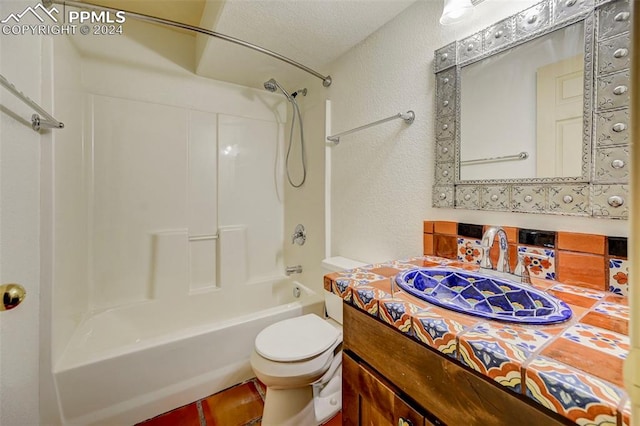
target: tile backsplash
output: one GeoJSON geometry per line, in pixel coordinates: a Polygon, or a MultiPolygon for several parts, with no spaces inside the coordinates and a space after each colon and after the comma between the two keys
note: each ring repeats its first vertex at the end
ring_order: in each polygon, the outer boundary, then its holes
{"type": "MultiPolygon", "coordinates": [[[[503,227],[507,235],[509,249],[510,269],[514,270],[520,256],[533,277],[554,280],[588,289],[607,291],[620,295],[628,296],[628,281],[627,239],[622,237],[608,237],[603,235],[541,230],[507,227],[503,227]]],[[[485,225],[440,221],[424,221],[424,254],[438,256],[473,264],[479,264],[483,251],[481,244],[482,232],[490,226],[485,225]]],[[[499,251],[497,242],[489,253],[493,266],[497,262],[499,251]]]]}

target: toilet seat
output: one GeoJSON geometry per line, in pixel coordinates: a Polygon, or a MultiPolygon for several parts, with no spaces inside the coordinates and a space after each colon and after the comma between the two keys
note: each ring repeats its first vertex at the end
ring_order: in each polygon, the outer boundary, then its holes
{"type": "Polygon", "coordinates": [[[314,314],[308,314],[303,316],[287,319],[271,325],[262,330],[255,339],[255,350],[261,357],[274,362],[300,363],[300,361],[309,360],[322,354],[332,347],[341,336],[340,331],[323,319],[314,314]]]}

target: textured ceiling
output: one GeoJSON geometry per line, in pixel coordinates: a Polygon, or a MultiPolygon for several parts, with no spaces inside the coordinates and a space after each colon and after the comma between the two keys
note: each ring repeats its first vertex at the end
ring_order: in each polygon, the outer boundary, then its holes
{"type": "MultiPolygon", "coordinates": [[[[252,43],[276,52],[324,74],[329,64],[396,16],[417,0],[148,0],[88,0],[86,1],[117,9],[123,9],[198,26],[252,43]]],[[[264,80],[273,77],[287,87],[307,79],[310,75],[292,66],[265,55],[231,43],[207,36],[198,35],[194,40],[195,72],[203,76],[246,86],[261,88],[264,80]]],[[[77,42],[83,52],[90,55],[95,53],[89,38],[77,42]]],[[[117,53],[112,52],[120,60],[124,59],[117,53]]],[[[110,54],[103,51],[102,56],[110,54]]]]}
{"type": "MultiPolygon", "coordinates": [[[[323,68],[360,42],[412,4],[416,0],[374,0],[342,1],[338,0],[240,1],[231,0],[226,2],[215,18],[205,15],[203,23],[211,25],[213,20],[213,30],[239,38],[277,52],[324,74],[323,68]]],[[[290,85],[306,79],[309,74],[267,56],[209,37],[205,48],[199,51],[197,73],[204,76],[254,87],[261,87],[264,80],[273,77],[285,85],[290,85]]]]}
{"type": "Polygon", "coordinates": [[[126,10],[184,23],[195,26],[199,26],[206,0],[85,0],[88,2],[115,9],[122,10],[126,10]]]}

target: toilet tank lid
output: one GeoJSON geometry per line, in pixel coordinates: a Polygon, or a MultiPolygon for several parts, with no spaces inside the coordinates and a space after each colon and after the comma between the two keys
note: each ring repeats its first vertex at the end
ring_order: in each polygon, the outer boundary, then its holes
{"type": "Polygon", "coordinates": [[[333,257],[327,258],[322,261],[322,267],[327,270],[338,271],[348,269],[352,269],[364,266],[368,264],[359,261],[347,258],[340,256],[333,257]]]}

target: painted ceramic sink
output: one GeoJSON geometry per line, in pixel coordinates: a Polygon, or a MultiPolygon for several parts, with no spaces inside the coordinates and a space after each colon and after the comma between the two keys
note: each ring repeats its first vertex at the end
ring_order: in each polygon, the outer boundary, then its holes
{"type": "Polygon", "coordinates": [[[570,307],[551,295],[527,285],[504,279],[472,272],[449,268],[418,268],[405,271],[396,276],[396,283],[405,291],[425,301],[450,310],[501,321],[529,324],[549,324],[562,322],[568,320],[572,314],[570,307]]]}

